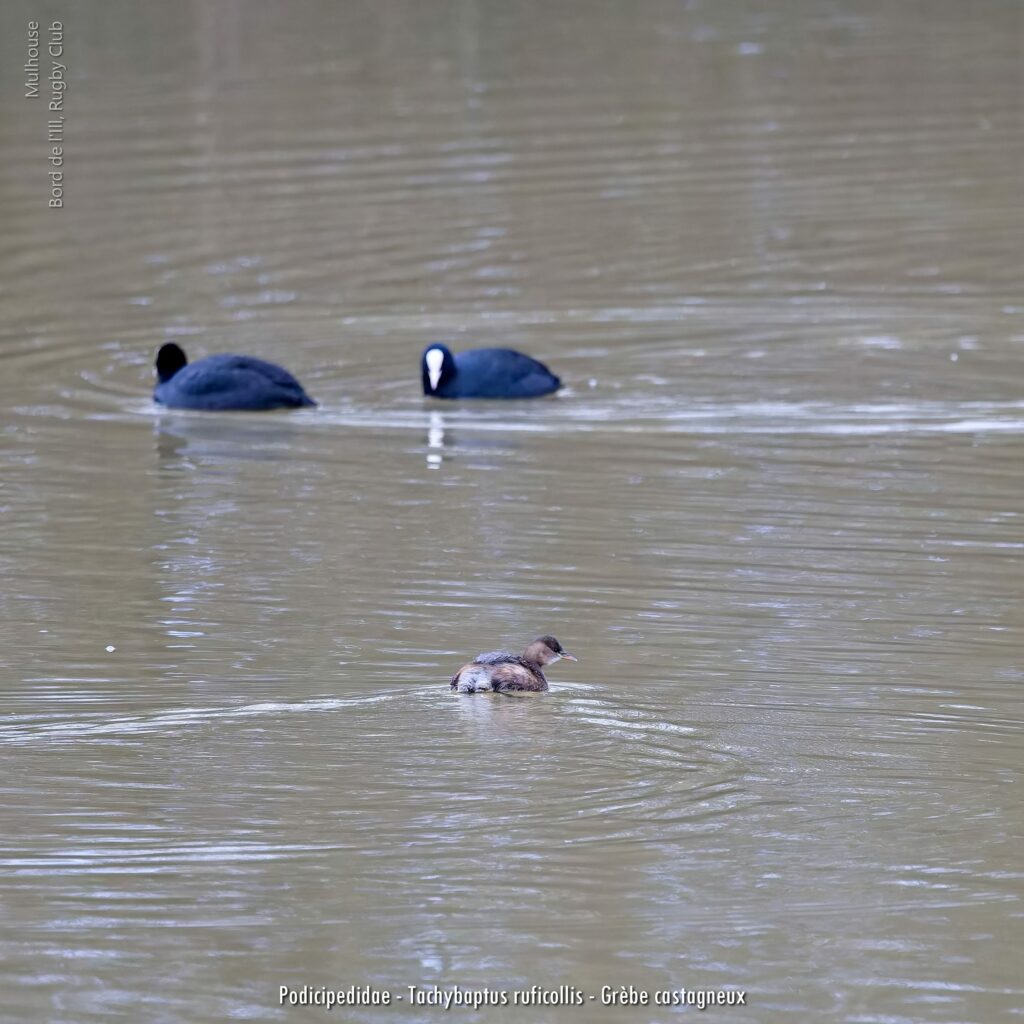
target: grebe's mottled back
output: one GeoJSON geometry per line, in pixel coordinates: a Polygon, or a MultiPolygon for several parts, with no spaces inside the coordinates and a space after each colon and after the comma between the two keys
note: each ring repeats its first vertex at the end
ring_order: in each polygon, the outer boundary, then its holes
{"type": "Polygon", "coordinates": [[[474,660],[475,664],[496,664],[508,661],[514,661],[521,658],[521,656],[509,651],[497,651],[479,654],[474,660]]]}

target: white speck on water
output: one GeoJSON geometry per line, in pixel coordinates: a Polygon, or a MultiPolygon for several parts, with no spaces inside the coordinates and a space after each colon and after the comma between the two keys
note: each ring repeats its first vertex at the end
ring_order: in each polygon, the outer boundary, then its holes
{"type": "Polygon", "coordinates": [[[116,647],[112,645],[107,645],[105,649],[107,653],[111,653],[115,651],[116,647]]]}
{"type": "Polygon", "coordinates": [[[950,361],[954,362],[958,361],[958,353],[952,351],[949,356],[950,361]]]}

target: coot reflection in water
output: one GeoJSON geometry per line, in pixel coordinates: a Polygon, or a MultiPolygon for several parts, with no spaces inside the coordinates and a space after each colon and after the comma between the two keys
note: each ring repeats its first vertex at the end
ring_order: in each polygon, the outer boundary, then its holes
{"type": "Polygon", "coordinates": [[[267,461],[295,462],[303,437],[301,426],[285,417],[250,418],[242,417],[205,417],[191,416],[175,410],[162,410],[153,423],[157,454],[162,464],[185,459],[197,465],[210,460],[216,463],[238,461],[254,462],[267,461]]]}

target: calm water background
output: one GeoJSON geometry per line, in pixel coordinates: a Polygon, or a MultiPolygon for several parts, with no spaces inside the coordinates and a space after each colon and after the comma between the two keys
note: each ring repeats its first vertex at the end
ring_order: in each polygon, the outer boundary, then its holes
{"type": "MultiPolygon", "coordinates": [[[[0,1016],[13,1021],[185,1021],[326,1019],[278,1007],[277,985],[633,986],[746,989],[748,1008],[712,1013],[719,1021],[990,1022],[1022,1018],[1022,986],[1024,399],[1022,8],[1017,2],[557,3],[28,3],[4,4],[0,106],[0,523],[0,1016]],[[194,355],[239,350],[287,363],[323,405],[295,415],[211,416],[160,413],[149,401],[154,347],[173,337],[194,355]],[[511,343],[547,360],[569,385],[558,398],[526,404],[428,405],[418,393],[418,352],[439,338],[458,346],[511,343]],[[554,631],[581,661],[553,667],[554,691],[539,698],[452,697],[445,682],[468,655],[554,631]],[[25,22],[63,19],[68,70],[65,209],[47,210],[46,100],[24,100],[25,22]]],[[[670,1010],[603,1010],[340,1012],[339,1021],[666,1021],[670,1010]]]]}

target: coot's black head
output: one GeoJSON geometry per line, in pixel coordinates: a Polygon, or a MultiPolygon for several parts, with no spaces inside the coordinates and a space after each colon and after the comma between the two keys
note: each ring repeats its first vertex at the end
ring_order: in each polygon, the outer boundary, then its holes
{"type": "Polygon", "coordinates": [[[455,375],[456,369],[454,356],[446,346],[438,342],[427,347],[423,354],[421,364],[423,390],[426,395],[434,394],[455,375]]]}
{"type": "Polygon", "coordinates": [[[578,660],[575,656],[566,651],[555,637],[550,635],[545,635],[536,639],[528,646],[524,655],[529,660],[544,665],[563,659],[574,661],[578,660]]]}
{"type": "Polygon", "coordinates": [[[165,383],[175,376],[188,362],[186,355],[180,346],[172,342],[162,345],[157,354],[155,365],[158,379],[160,383],[165,383]]]}

